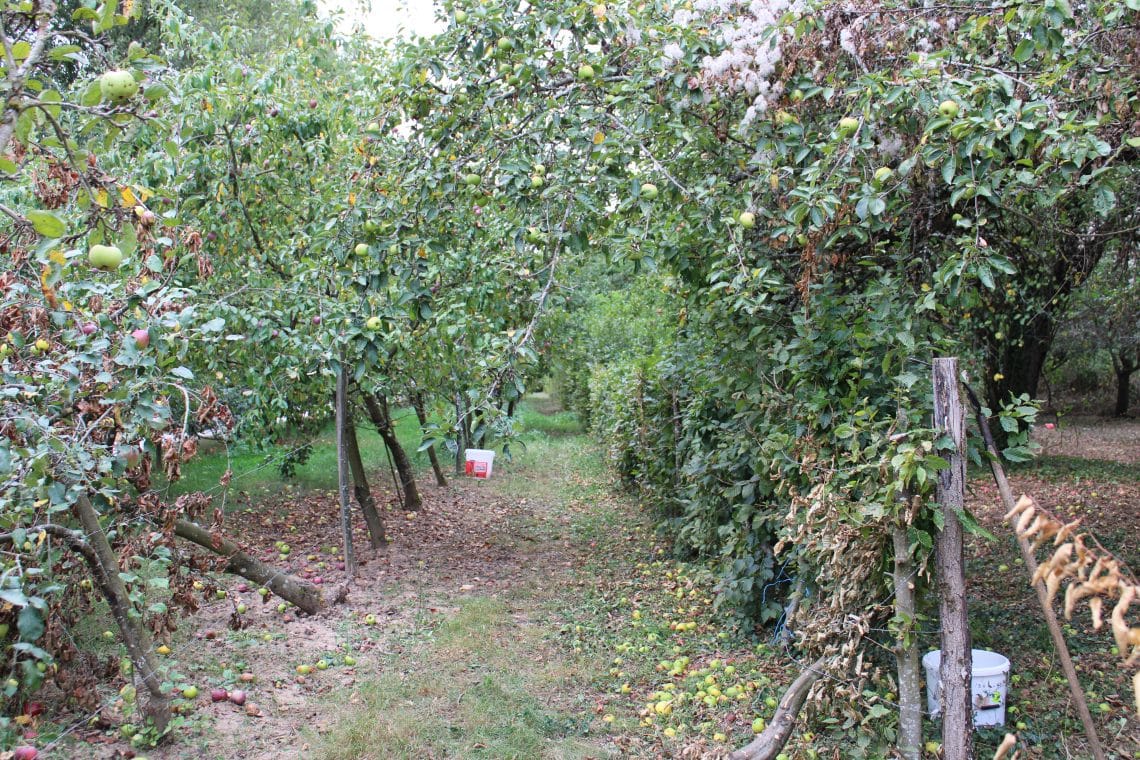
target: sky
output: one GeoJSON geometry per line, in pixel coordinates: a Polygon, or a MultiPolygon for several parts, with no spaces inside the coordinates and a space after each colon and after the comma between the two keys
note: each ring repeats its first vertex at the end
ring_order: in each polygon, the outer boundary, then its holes
{"type": "Polygon", "coordinates": [[[344,31],[350,30],[355,22],[362,20],[367,32],[381,40],[395,36],[406,36],[407,30],[424,36],[440,29],[434,20],[434,12],[432,0],[320,0],[320,6],[324,9],[330,10],[340,9],[345,11],[344,31]],[[363,6],[370,6],[370,10],[364,10],[363,6]]]}

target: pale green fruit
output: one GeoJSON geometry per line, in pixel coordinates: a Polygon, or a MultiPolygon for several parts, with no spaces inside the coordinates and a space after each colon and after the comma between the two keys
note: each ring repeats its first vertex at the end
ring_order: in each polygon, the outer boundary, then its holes
{"type": "Polygon", "coordinates": [[[130,72],[123,70],[113,70],[104,73],[99,79],[100,91],[103,99],[115,102],[122,102],[134,96],[139,91],[139,86],[130,72]]]}
{"type": "Polygon", "coordinates": [[[89,261],[92,266],[102,271],[111,271],[116,269],[121,265],[123,258],[122,252],[117,246],[97,245],[92,245],[89,250],[89,261]]]}

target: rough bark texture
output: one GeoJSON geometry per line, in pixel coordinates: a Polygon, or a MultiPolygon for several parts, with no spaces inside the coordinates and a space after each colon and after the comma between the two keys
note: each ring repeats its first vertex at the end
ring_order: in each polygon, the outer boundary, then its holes
{"type": "Polygon", "coordinates": [[[1123,417],[1127,416],[1130,404],[1130,384],[1132,375],[1140,366],[1140,348],[1136,348],[1134,355],[1127,351],[1121,351],[1113,352],[1113,362],[1117,385],[1116,399],[1113,414],[1117,417],[1123,417]]]}
{"type": "MultiPolygon", "coordinates": [[[[986,306],[974,314],[981,325],[1001,324],[1004,334],[999,341],[990,327],[982,328],[977,337],[986,348],[985,371],[985,390],[988,407],[995,410],[1012,397],[1025,393],[1036,399],[1043,367],[1054,341],[1059,320],[1064,318],[1072,292],[1088,277],[1102,257],[1108,237],[1098,234],[1103,227],[1111,228],[1119,221],[1087,219],[1087,211],[1069,207],[1062,212],[1072,215],[1074,228],[1082,227],[1080,219],[1086,217],[1085,234],[1048,232],[1039,230],[1029,235],[1019,219],[1008,230],[996,225],[993,233],[1018,270],[1016,292],[1008,295],[1000,287],[994,290],[986,306]],[[1031,316],[1013,318],[1009,315],[1023,315],[1026,303],[1036,304],[1031,316]]],[[[1007,433],[999,428],[995,432],[999,451],[1006,446],[1007,433]]]]}
{"type": "Polygon", "coordinates": [[[338,480],[338,497],[341,515],[342,539],[344,550],[346,578],[350,581],[355,578],[357,569],[352,536],[352,526],[349,493],[349,457],[347,449],[348,406],[347,391],[347,378],[344,366],[344,354],[342,350],[337,375],[335,409],[336,437],[338,480]]]}
{"type": "Polygon", "coordinates": [[[941,623],[941,654],[940,669],[943,751],[945,760],[971,760],[974,756],[974,734],[971,680],[972,668],[971,638],[968,622],[962,524],[958,516],[964,508],[966,463],[965,452],[965,418],[958,387],[958,365],[956,358],[934,359],[933,375],[934,393],[934,426],[940,435],[951,437],[955,450],[943,453],[951,466],[939,472],[936,497],[943,510],[943,527],[938,533],[936,544],[936,571],[939,583],[939,604],[941,623]]]}
{"type": "MultiPolygon", "coordinates": [[[[427,451],[429,458],[436,480],[438,486],[443,487],[447,486],[447,481],[438,458],[434,445],[428,447],[427,451]]],[[[421,430],[421,432],[425,430],[428,423],[424,400],[422,394],[418,392],[412,395],[413,404],[421,430]]]]}
{"type": "Polygon", "coordinates": [[[319,588],[313,585],[295,578],[258,560],[224,537],[212,534],[197,524],[184,520],[177,520],[175,524],[175,535],[192,542],[228,559],[225,571],[239,575],[266,588],[279,597],[291,603],[308,614],[315,614],[323,607],[323,599],[319,588]]]}
{"type": "Polygon", "coordinates": [[[825,660],[821,658],[810,665],[802,672],[785,692],[768,726],[750,744],[730,754],[730,760],[772,760],[783,750],[795,727],[797,717],[813,684],[823,675],[822,667],[825,660]]]}
{"type": "Polygon", "coordinates": [[[456,394],[454,398],[454,404],[457,422],[456,431],[456,447],[454,469],[454,476],[461,477],[465,471],[465,450],[468,446],[468,441],[466,433],[465,409],[462,403],[462,398],[460,394],[456,394]]]}
{"type": "Polygon", "coordinates": [[[139,619],[130,615],[132,606],[125,586],[119,575],[120,569],[117,557],[111,547],[100,523],[98,513],[85,494],[80,494],[74,509],[86,536],[86,541],[91,551],[83,554],[91,567],[95,581],[107,602],[120,631],[136,673],[143,683],[148,695],[144,715],[159,733],[165,731],[171,716],[169,699],[162,689],[162,682],[149,633],[139,619]]]}
{"type": "Polygon", "coordinates": [[[372,549],[378,549],[387,545],[386,531],[383,519],[377,509],[367,480],[366,473],[360,452],[355,424],[350,420],[346,430],[346,452],[352,476],[354,496],[362,511],[369,531],[370,541],[372,549]]]}
{"type": "Polygon", "coordinates": [[[366,393],[362,396],[369,416],[392,456],[404,494],[404,502],[403,506],[406,511],[418,511],[423,504],[418,491],[411,463],[397,438],[391,418],[386,396],[366,393]]]}
{"type": "Polygon", "coordinates": [[[902,624],[903,633],[896,642],[895,651],[899,693],[899,727],[898,752],[904,760],[920,760],[922,748],[922,710],[920,684],[920,660],[914,632],[914,623],[916,619],[915,587],[916,579],[913,561],[909,551],[910,543],[905,525],[900,524],[893,530],[895,611],[902,624]]]}
{"type": "MultiPolygon", "coordinates": [[[[1033,585],[1063,671],[1066,677],[1072,699],[1089,743],[1089,748],[1095,760],[1104,760],[1105,756],[1079,679],[1055,611],[1049,601],[1048,593],[1042,581],[1033,585]]],[[[1012,510],[1015,504],[1013,494],[1000,462],[988,421],[982,412],[981,403],[971,390],[967,388],[979,428],[983,436],[989,456],[992,473],[1007,511],[1012,510]]],[[[1010,528],[1016,538],[1025,569],[1031,579],[1036,575],[1038,565],[1028,540],[1018,535],[1015,525],[1017,516],[1010,519],[1010,528]]]]}

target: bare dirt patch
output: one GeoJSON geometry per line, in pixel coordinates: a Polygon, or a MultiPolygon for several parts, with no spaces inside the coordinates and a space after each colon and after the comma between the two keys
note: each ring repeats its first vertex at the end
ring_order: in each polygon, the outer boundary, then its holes
{"type": "Polygon", "coordinates": [[[1048,456],[1060,456],[1119,462],[1126,464],[1140,464],[1140,421],[1107,419],[1091,417],[1065,417],[1055,423],[1040,424],[1034,429],[1033,439],[1042,446],[1042,454],[1048,456]]]}
{"type": "MultiPolygon", "coordinates": [[[[186,704],[187,722],[174,742],[144,753],[159,760],[220,755],[255,760],[313,756],[314,740],[340,717],[326,707],[330,698],[344,698],[346,711],[361,703],[356,686],[382,675],[381,669],[431,637],[435,628],[459,611],[466,598],[516,599],[529,588],[563,583],[575,564],[568,519],[543,501],[500,493],[499,482],[458,481],[445,488],[424,488],[424,507],[419,513],[385,510],[390,546],[384,551],[371,551],[362,521],[354,527],[354,540],[361,567],[344,603],[333,605],[313,617],[278,609],[279,599],[264,598],[232,576],[220,578],[228,598],[209,602],[183,624],[167,661],[173,682],[196,684],[202,695],[186,704]],[[211,703],[208,692],[214,687],[243,688],[257,708],[255,716],[228,702],[211,703]],[[247,605],[240,630],[229,627],[238,603],[247,605]],[[315,668],[309,674],[297,674],[299,664],[315,668]],[[241,672],[254,676],[251,683],[238,682],[241,672]],[[328,669],[315,669],[323,659],[328,669]],[[346,666],[345,656],[357,661],[346,666]]],[[[338,510],[334,494],[311,493],[298,498],[273,500],[227,520],[228,529],[266,560],[301,577],[321,581],[328,599],[333,583],[341,583],[338,510]],[[281,563],[273,546],[277,540],[290,544],[289,558],[281,563]]],[[[110,740],[105,723],[101,728],[76,732],[69,756],[115,758],[131,756],[128,742],[110,740]]],[[[536,610],[514,603],[509,611],[520,631],[530,626],[536,610]]],[[[117,712],[111,709],[106,718],[113,723],[117,712]]]]}

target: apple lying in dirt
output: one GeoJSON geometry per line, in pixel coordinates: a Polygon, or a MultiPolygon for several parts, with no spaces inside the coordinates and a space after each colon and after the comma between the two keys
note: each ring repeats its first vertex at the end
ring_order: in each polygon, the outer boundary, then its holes
{"type": "Polygon", "coordinates": [[[141,328],[132,331],[131,335],[138,349],[145,349],[149,345],[150,339],[149,329],[141,328]]]}
{"type": "Polygon", "coordinates": [[[245,704],[248,695],[242,690],[236,689],[228,693],[228,697],[230,702],[236,705],[240,706],[245,704]]]}
{"type": "Polygon", "coordinates": [[[25,746],[16,747],[13,751],[12,760],[35,760],[38,756],[38,751],[35,747],[25,745],[25,746]]]}
{"type": "Polygon", "coordinates": [[[312,671],[312,667],[306,664],[296,666],[296,672],[301,675],[309,675],[312,671]]]}
{"type": "Polygon", "coordinates": [[[211,689],[210,696],[212,702],[219,702],[228,700],[230,696],[226,689],[222,688],[211,689]]]}
{"type": "Polygon", "coordinates": [[[374,614],[369,614],[365,617],[364,621],[366,625],[374,625],[377,623],[377,619],[374,614]]]}
{"type": "Polygon", "coordinates": [[[199,694],[199,691],[196,686],[191,685],[183,689],[181,693],[184,698],[188,700],[192,700],[197,698],[199,694]]]}

